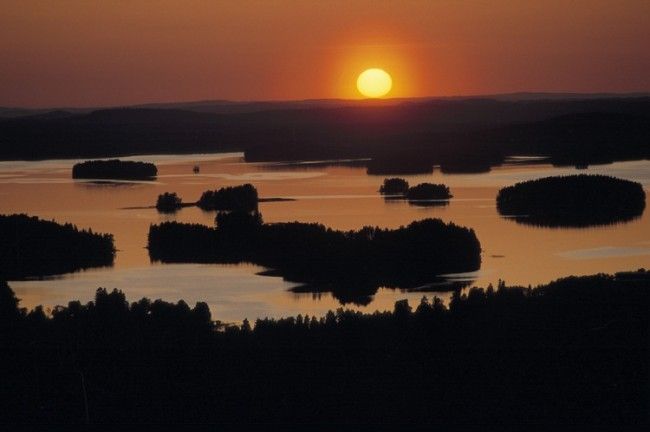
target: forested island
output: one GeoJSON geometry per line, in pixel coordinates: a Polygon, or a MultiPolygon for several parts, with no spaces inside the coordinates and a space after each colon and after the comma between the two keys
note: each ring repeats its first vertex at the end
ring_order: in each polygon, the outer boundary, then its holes
{"type": "Polygon", "coordinates": [[[453,197],[450,192],[449,188],[443,184],[422,183],[409,188],[406,194],[406,198],[410,201],[427,200],[447,200],[453,197]]]}
{"type": "Polygon", "coordinates": [[[204,210],[241,211],[248,212],[257,210],[259,198],[256,188],[250,184],[245,184],[239,186],[227,187],[216,190],[204,192],[198,201],[197,206],[204,210]]]}
{"type": "Polygon", "coordinates": [[[90,230],[80,230],[72,224],[59,224],[23,214],[0,215],[0,274],[0,278],[11,280],[66,273],[92,267],[108,266],[113,264],[115,252],[112,235],[95,233],[90,230]]]}
{"type": "Polygon", "coordinates": [[[379,193],[383,195],[397,195],[404,196],[408,191],[409,187],[409,183],[404,179],[395,177],[396,178],[390,178],[384,179],[383,183],[379,189],[379,193]]]}
{"type": "Polygon", "coordinates": [[[160,212],[165,213],[172,213],[183,207],[182,199],[175,193],[166,192],[159,195],[157,199],[156,205],[156,209],[160,212]]]}
{"type": "Polygon", "coordinates": [[[408,288],[434,281],[440,274],[465,272],[477,270],[481,262],[481,246],[473,230],[435,219],[425,219],[394,230],[366,227],[356,231],[335,231],[320,224],[296,222],[265,224],[259,212],[219,212],[216,219],[216,228],[195,224],[168,222],[151,226],[148,237],[149,256],[153,261],[172,262],[249,262],[273,269],[286,279],[311,285],[314,290],[330,290],[342,301],[360,301],[373,294],[379,286],[408,288]]]}
{"type": "Polygon", "coordinates": [[[174,192],[165,192],[158,196],[155,207],[160,213],[172,213],[181,208],[196,206],[205,211],[225,211],[250,212],[257,211],[259,202],[277,202],[294,201],[294,199],[288,198],[275,197],[259,198],[256,188],[250,184],[241,185],[221,188],[217,190],[211,190],[205,191],[197,202],[193,202],[183,203],[181,198],[174,192]]]}
{"type": "Polygon", "coordinates": [[[423,183],[410,187],[408,182],[401,178],[386,178],[379,190],[380,194],[386,195],[386,199],[407,199],[410,203],[420,205],[426,205],[447,204],[449,199],[453,197],[447,185],[441,184],[423,183]]]}
{"type": "Polygon", "coordinates": [[[417,305],[398,300],[392,312],[366,314],[340,309],[323,317],[299,316],[229,325],[214,320],[206,303],[188,304],[145,299],[128,303],[122,291],[98,289],[93,302],[72,301],[46,315],[41,307],[25,311],[7,284],[0,281],[1,398],[0,423],[168,423],[269,424],[325,423],[378,425],[424,423],[447,429],[451,426],[490,427],[533,425],[550,430],[562,425],[619,429],[647,429],[650,382],[647,364],[649,349],[650,273],[642,270],[614,276],[604,275],[565,278],[534,289],[507,285],[454,294],[449,303],[424,298],[417,305]]]}
{"type": "Polygon", "coordinates": [[[600,175],[574,175],[570,176],[548,177],[519,183],[501,189],[497,196],[497,208],[500,214],[511,216],[518,222],[543,226],[560,227],[579,227],[628,221],[641,216],[645,208],[645,192],[641,183],[600,175]]]}
{"type": "Polygon", "coordinates": [[[136,180],[153,180],[157,175],[157,168],[154,164],[150,163],[135,161],[124,161],[117,159],[109,160],[94,160],[78,163],[73,166],[72,175],[73,179],[113,179],[136,180]]]}

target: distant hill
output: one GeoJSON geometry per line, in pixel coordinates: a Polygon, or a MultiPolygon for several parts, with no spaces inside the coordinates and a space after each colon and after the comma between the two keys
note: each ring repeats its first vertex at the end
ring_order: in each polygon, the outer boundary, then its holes
{"type": "Polygon", "coordinates": [[[130,108],[161,109],[175,109],[189,111],[224,114],[296,109],[329,108],[355,106],[388,106],[409,103],[420,103],[436,101],[464,101],[480,99],[487,99],[512,102],[519,101],[537,101],[542,100],[555,101],[644,98],[650,97],[650,92],[618,93],[572,93],[550,92],[518,92],[502,94],[407,98],[369,99],[315,99],[293,100],[247,101],[215,100],[204,100],[181,102],[166,102],[138,104],[127,106],[101,107],[64,107],[42,108],[0,107],[0,118],[13,118],[45,114],[52,112],[64,111],[76,114],[88,113],[93,111],[130,108]]]}
{"type": "Polygon", "coordinates": [[[366,158],[407,161],[417,157],[419,164],[441,164],[452,170],[463,170],[459,163],[471,162],[474,170],[500,162],[506,154],[533,154],[559,156],[568,149],[567,162],[571,163],[576,149],[597,160],[647,157],[647,147],[639,144],[649,137],[650,97],[559,99],[550,98],[506,100],[483,98],[426,99],[373,101],[316,101],[239,103],[214,101],[190,103],[192,109],[152,107],[103,109],[85,113],[60,111],[0,120],[0,159],[88,158],[153,153],[174,153],[244,151],[249,161],[305,160],[347,158],[366,158]],[[225,109],[231,107],[231,112],[202,112],[203,109],[225,109]],[[602,158],[597,154],[599,150],[606,152],[602,158]]]}

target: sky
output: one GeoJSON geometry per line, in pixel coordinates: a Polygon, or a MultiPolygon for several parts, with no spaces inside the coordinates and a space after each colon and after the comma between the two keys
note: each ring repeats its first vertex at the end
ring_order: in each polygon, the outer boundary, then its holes
{"type": "Polygon", "coordinates": [[[393,76],[393,88],[388,97],[413,97],[470,95],[518,92],[627,92],[650,91],[650,0],[488,0],[484,1],[440,0],[418,1],[346,0],[342,1],[246,0],[151,0],[0,0],[0,106],[40,107],[105,106],[214,99],[243,100],[283,100],[362,97],[356,89],[356,77],[369,67],[383,68],[393,76]]]}

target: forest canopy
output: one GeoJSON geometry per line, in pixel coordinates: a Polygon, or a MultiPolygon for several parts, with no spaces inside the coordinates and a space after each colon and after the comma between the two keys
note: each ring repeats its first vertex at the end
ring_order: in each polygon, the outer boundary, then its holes
{"type": "Polygon", "coordinates": [[[62,225],[52,221],[47,221],[21,214],[0,215],[0,277],[8,280],[19,279],[27,277],[51,275],[65,273],[87,268],[112,265],[115,252],[112,235],[95,233],[91,230],[80,230],[74,225],[67,223],[62,225]]]}
{"type": "Polygon", "coordinates": [[[392,312],[364,313],[340,309],[319,317],[304,315],[229,325],[214,320],[208,306],[200,301],[193,307],[181,300],[175,303],[145,298],[128,302],[123,291],[98,289],[93,300],[85,304],[74,300],[45,314],[42,307],[24,310],[8,285],[0,280],[0,337],[6,349],[0,359],[0,398],[4,404],[0,414],[0,423],[102,423],[167,422],[247,424],[312,423],[428,423],[448,429],[450,425],[540,425],[553,430],[559,424],[580,424],[625,429],[648,424],[649,378],[647,364],[649,341],[650,273],[641,271],[614,276],[604,275],[565,278],[534,289],[504,284],[455,294],[447,304],[434,297],[411,305],[405,300],[397,301],[392,312]]]}
{"type": "Polygon", "coordinates": [[[331,284],[336,287],[330,288],[340,300],[353,300],[355,296],[373,294],[379,286],[408,288],[434,281],[441,274],[474,271],[481,267],[480,244],[473,230],[435,219],[424,219],[396,229],[383,229],[375,227],[365,227],[357,231],[336,231],[320,224],[295,222],[264,224],[260,213],[234,212],[219,212],[216,229],[201,225],[170,222],[150,226],[148,240],[149,253],[152,260],[166,262],[249,262],[274,269],[287,280],[317,285],[331,284]]]}
{"type": "Polygon", "coordinates": [[[259,198],[256,188],[250,184],[239,185],[241,186],[226,187],[215,190],[204,192],[197,203],[198,207],[204,210],[246,211],[245,212],[257,210],[259,198]]]}
{"type": "Polygon", "coordinates": [[[628,221],[640,216],[645,208],[645,192],[641,183],[600,175],[574,175],[570,176],[548,177],[519,183],[501,189],[497,196],[497,208],[500,214],[511,216],[518,222],[543,226],[576,227],[607,224],[628,221]]]}
{"type": "Polygon", "coordinates": [[[157,175],[157,168],[154,164],[150,163],[135,161],[124,161],[117,159],[109,160],[94,160],[77,163],[73,167],[71,176],[75,179],[115,179],[138,180],[153,180],[157,175]]]}

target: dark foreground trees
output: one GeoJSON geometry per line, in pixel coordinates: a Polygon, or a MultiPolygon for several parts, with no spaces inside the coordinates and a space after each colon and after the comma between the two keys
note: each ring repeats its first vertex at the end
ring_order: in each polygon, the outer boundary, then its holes
{"type": "Polygon", "coordinates": [[[435,219],[425,219],[394,230],[366,227],[356,231],[335,231],[322,225],[295,222],[263,224],[258,213],[231,212],[218,214],[216,229],[198,225],[169,222],[150,226],[148,246],[151,259],[164,262],[250,262],[274,269],[286,279],[306,283],[315,291],[333,291],[339,299],[353,300],[354,294],[366,296],[374,293],[379,286],[408,288],[434,281],[440,274],[473,271],[480,267],[480,244],[473,230],[435,219]]]}
{"type": "Polygon", "coordinates": [[[157,167],[151,163],[132,161],[123,161],[116,158],[111,160],[93,160],[75,164],[72,171],[72,177],[75,179],[115,179],[138,180],[153,180],[157,175],[157,167]]]}
{"type": "Polygon", "coordinates": [[[112,235],[95,233],[90,230],[80,230],[72,224],[59,224],[51,221],[47,221],[21,214],[0,215],[0,273],[0,277],[9,280],[35,276],[41,276],[65,273],[92,267],[112,265],[115,252],[112,235]]]}
{"type": "Polygon", "coordinates": [[[511,215],[518,222],[546,226],[559,226],[576,227],[607,224],[632,220],[640,216],[645,208],[645,193],[641,184],[630,181],[602,175],[575,175],[571,176],[549,177],[523,182],[501,189],[497,196],[497,210],[503,215],[511,215]]]}
{"type": "Polygon", "coordinates": [[[397,301],[393,313],[364,314],[340,309],[323,317],[300,316],[276,320],[262,319],[236,327],[212,322],[208,307],[200,302],[191,309],[183,300],[175,304],[145,299],[128,304],[122,292],[99,289],[94,302],[84,304],[74,301],[46,316],[40,308],[29,313],[19,309],[9,288],[0,282],[0,299],[9,298],[11,313],[0,316],[0,376],[1,422],[117,423],[165,422],[266,423],[427,423],[447,429],[451,425],[541,427],[548,430],[564,425],[642,429],[648,422],[649,385],[647,364],[649,343],[650,273],[636,272],[621,276],[595,276],[563,279],[535,289],[504,286],[454,295],[447,307],[436,299],[415,305],[397,301]]]}

